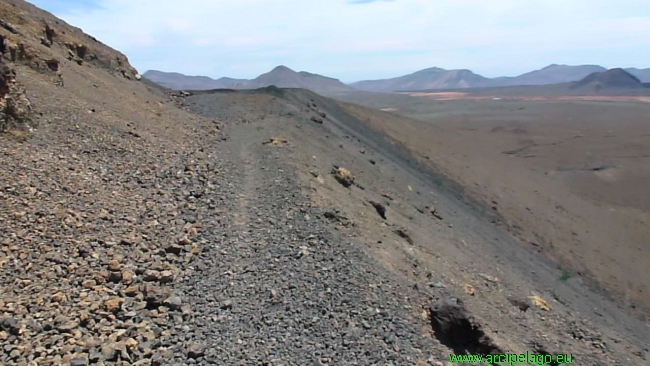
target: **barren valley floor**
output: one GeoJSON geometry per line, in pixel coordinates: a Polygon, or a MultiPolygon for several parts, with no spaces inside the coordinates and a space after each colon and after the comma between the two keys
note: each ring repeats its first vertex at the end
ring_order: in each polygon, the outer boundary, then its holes
{"type": "MultiPolygon", "coordinates": [[[[467,192],[500,215],[500,224],[534,250],[540,251],[563,264],[567,276],[580,275],[609,290],[628,307],[645,320],[650,301],[649,279],[650,257],[650,215],[650,194],[646,187],[650,177],[650,124],[647,119],[650,112],[650,104],[635,102],[484,100],[458,100],[436,101],[383,94],[350,99],[377,108],[389,108],[391,113],[410,117],[412,122],[399,125],[388,117],[369,118],[368,123],[399,141],[431,168],[439,170],[465,188],[467,192]]],[[[357,107],[350,105],[349,109],[353,114],[357,107]]]]}

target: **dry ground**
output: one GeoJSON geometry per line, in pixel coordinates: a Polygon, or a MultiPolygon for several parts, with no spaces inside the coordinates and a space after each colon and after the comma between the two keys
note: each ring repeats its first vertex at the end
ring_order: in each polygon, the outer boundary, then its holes
{"type": "MultiPolygon", "coordinates": [[[[650,290],[647,285],[650,274],[650,224],[650,194],[647,187],[650,180],[650,126],[648,119],[650,106],[642,103],[579,101],[463,100],[430,101],[425,98],[406,99],[402,96],[381,95],[356,101],[382,108],[392,108],[397,113],[420,120],[397,124],[390,118],[370,118],[369,124],[400,141],[430,166],[442,171],[502,217],[503,225],[524,243],[559,261],[567,271],[567,275],[582,274],[608,289],[628,307],[644,309],[636,314],[646,320],[650,303],[650,290]]],[[[350,104],[347,108],[353,114],[358,108],[350,104]]]]}
{"type": "Polygon", "coordinates": [[[363,107],[338,103],[303,90],[279,90],[270,88],[266,90],[236,93],[221,91],[200,93],[186,99],[186,104],[200,114],[239,121],[224,130],[230,145],[258,144],[269,149],[277,159],[288,160],[301,179],[304,193],[311,201],[315,212],[321,211],[337,226],[337,230],[357,243],[377,262],[390,271],[396,280],[410,283],[417,294],[405,292],[411,312],[428,307],[436,299],[452,294],[465,302],[472,315],[489,337],[505,350],[520,351],[541,349],[579,354],[583,364],[644,362],[644,350],[628,360],[625,349],[646,349],[648,327],[587,286],[582,276],[568,276],[543,254],[522,245],[497,224],[503,220],[500,212],[472,199],[465,188],[415,158],[402,143],[391,137],[397,131],[409,135],[422,134],[421,122],[363,107]],[[532,296],[538,296],[546,301],[551,310],[545,311],[535,305],[523,313],[517,306],[518,300],[528,303],[532,296]],[[346,187],[331,174],[335,165],[350,170],[355,182],[343,178],[346,187]],[[261,145],[276,138],[284,143],[261,145]],[[263,105],[266,112],[253,108],[252,104],[263,105]],[[312,120],[314,116],[322,116],[322,124],[312,120]],[[603,341],[608,345],[604,351],[601,347],[603,341]],[[385,133],[376,130],[385,126],[385,133]]]}
{"type": "MultiPolygon", "coordinates": [[[[399,364],[438,365],[452,352],[490,351],[572,353],[584,365],[641,364],[649,359],[648,328],[583,284],[580,276],[566,278],[547,257],[523,247],[492,222],[517,215],[516,192],[501,175],[479,187],[476,196],[495,201],[496,210],[472,203],[461,184],[480,183],[479,176],[462,173],[463,161],[476,173],[497,171],[499,163],[491,167],[480,152],[459,158],[456,143],[466,143],[476,127],[457,108],[434,110],[429,117],[453,116],[452,127],[429,125],[382,112],[338,103],[306,91],[271,88],[256,92],[226,92],[177,98],[140,82],[124,55],[22,1],[3,1],[0,6],[7,49],[3,51],[32,105],[33,121],[19,121],[0,137],[0,316],[1,364],[15,365],[316,364],[399,364]],[[434,326],[436,301],[453,299],[464,301],[468,315],[446,329],[434,326]],[[420,155],[425,151],[447,177],[418,162],[400,143],[400,137],[420,155]],[[334,164],[348,168],[357,180],[345,188],[330,174],[334,164]],[[209,118],[199,117],[176,107],[180,102],[209,118]],[[511,189],[494,196],[480,195],[489,189],[511,189]],[[57,30],[49,42],[47,25],[57,30]],[[273,137],[288,143],[265,144],[273,137]],[[20,130],[20,122],[37,128],[20,130]]],[[[493,125],[473,141],[477,149],[496,145],[484,136],[503,142],[505,161],[527,161],[543,155],[540,167],[564,176],[558,186],[576,187],[580,194],[558,188],[561,204],[573,209],[571,194],[588,203],[594,194],[581,190],[583,170],[635,186],[633,173],[643,173],[622,150],[615,160],[571,160],[559,167],[552,139],[534,128],[493,125]],[[531,134],[525,138],[498,137],[531,134]]],[[[614,201],[639,212],[648,202],[623,194],[614,201]]],[[[645,146],[645,126],[630,115],[625,129],[639,128],[637,145],[645,146]]],[[[567,219],[532,200],[529,212],[567,219]]],[[[595,143],[594,154],[619,147],[595,143]]],[[[600,218],[610,225],[619,223],[614,213],[600,218]]],[[[590,141],[591,134],[584,132],[576,141],[590,141]]],[[[593,111],[594,120],[607,113],[593,111]]]]}

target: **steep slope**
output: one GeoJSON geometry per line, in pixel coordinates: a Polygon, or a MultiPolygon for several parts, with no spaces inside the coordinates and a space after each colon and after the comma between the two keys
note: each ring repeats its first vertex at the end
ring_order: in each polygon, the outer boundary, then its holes
{"type": "Polygon", "coordinates": [[[616,68],[601,72],[593,73],[579,81],[575,82],[570,85],[570,89],[574,90],[587,91],[606,92],[612,90],[631,90],[644,89],[645,87],[637,77],[620,68],[616,68]]]}
{"type": "Polygon", "coordinates": [[[244,83],[248,80],[242,79],[236,79],[224,77],[216,80],[206,76],[190,76],[174,72],[165,72],[154,70],[147,70],[142,76],[155,83],[169,89],[176,90],[205,90],[225,88],[230,88],[239,83],[244,83]]]}
{"type": "Polygon", "coordinates": [[[541,69],[530,72],[514,77],[505,77],[493,79],[493,86],[509,86],[532,85],[543,85],[556,84],[568,82],[577,81],[592,73],[605,71],[605,68],[597,65],[577,65],[579,66],[553,64],[541,69]]]}
{"type": "MultiPolygon", "coordinates": [[[[191,192],[206,192],[200,185],[215,179],[206,166],[216,159],[207,155],[217,143],[216,129],[211,122],[177,108],[165,94],[142,83],[124,55],[49,14],[21,0],[0,1],[0,31],[3,71],[10,71],[1,82],[4,106],[13,119],[0,134],[0,334],[3,346],[0,355],[0,365],[72,365],[137,363],[142,364],[169,363],[170,357],[161,355],[161,344],[173,344],[178,354],[194,340],[186,331],[174,330],[173,317],[185,318],[187,326],[195,328],[188,316],[193,310],[184,302],[182,315],[177,301],[186,295],[176,288],[179,277],[199,262],[190,251],[193,244],[200,253],[201,229],[186,227],[183,214],[204,215],[203,205],[188,206],[191,192]],[[17,116],[14,101],[21,89],[29,100],[30,113],[17,116]],[[168,254],[164,250],[186,234],[190,245],[168,254]],[[166,315],[151,317],[161,310],[166,315]],[[145,270],[153,277],[143,277],[145,270]]],[[[209,229],[211,222],[203,222],[203,228],[209,229]]]]}
{"type": "Polygon", "coordinates": [[[417,91],[435,89],[457,89],[490,86],[490,80],[474,73],[469,70],[447,70],[434,67],[403,76],[389,79],[379,80],[369,80],[356,82],[350,85],[359,90],[380,92],[403,91],[417,91]]]}
{"type": "Polygon", "coordinates": [[[627,68],[624,70],[638,78],[642,83],[650,83],[650,68],[645,69],[631,68],[627,68]]]}
{"type": "Polygon", "coordinates": [[[0,16],[2,20],[1,34],[6,41],[6,58],[23,65],[27,65],[34,70],[46,72],[50,71],[57,72],[61,60],[66,59],[81,65],[91,65],[128,78],[140,78],[136,71],[129,63],[125,55],[105,45],[95,38],[85,34],[79,28],[73,27],[56,18],[52,15],[24,1],[14,0],[0,2],[0,16]]]}
{"type": "MultiPolygon", "coordinates": [[[[409,355],[408,341],[413,339],[413,321],[403,320],[399,299],[411,298],[410,308],[420,312],[419,302],[429,309],[429,296],[441,297],[451,293],[466,305],[472,317],[487,330],[499,329],[468,347],[488,346],[492,338],[498,347],[538,353],[555,353],[560,346],[561,352],[579,354],[584,364],[604,365],[615,361],[600,361],[602,350],[574,335],[576,325],[592,328],[583,316],[600,323],[597,340],[608,344],[607,357],[623,359],[631,353],[624,346],[639,350],[648,333],[643,324],[621,314],[614,305],[586,288],[581,280],[558,281],[563,272],[548,263],[535,251],[520,245],[494,223],[501,222],[501,202],[474,203],[463,189],[435,169],[428,169],[429,161],[443,157],[417,155],[409,141],[395,138],[402,135],[420,139],[425,146],[431,146],[438,131],[418,122],[387,113],[331,100],[302,89],[265,88],[249,91],[214,91],[197,93],[184,99],[186,105],[206,116],[246,122],[226,125],[227,143],[242,176],[232,183],[244,198],[233,211],[244,219],[249,216],[254,224],[243,226],[244,233],[223,247],[231,261],[243,257],[251,271],[244,270],[230,287],[231,278],[203,283],[206,292],[220,294],[226,288],[241,288],[230,296],[255,324],[270,298],[258,290],[259,273],[271,273],[278,276],[267,283],[289,302],[285,272],[295,273],[292,282],[304,298],[315,296],[313,283],[305,273],[313,269],[311,263],[338,251],[336,243],[306,244],[297,260],[288,259],[280,267],[268,260],[260,260],[254,253],[273,258],[289,222],[299,230],[297,236],[310,237],[302,229],[309,222],[319,222],[323,216],[331,220],[343,237],[355,238],[346,255],[318,272],[319,281],[327,281],[335,307],[322,306],[329,312],[306,337],[319,337],[340,321],[341,307],[354,322],[360,320],[354,306],[358,293],[354,289],[359,277],[352,262],[376,273],[372,278],[381,278],[376,261],[394,270],[396,282],[371,281],[382,284],[381,288],[405,293],[389,305],[384,299],[385,292],[371,294],[371,303],[382,304],[381,314],[390,314],[391,323],[400,324],[403,333],[390,342],[399,346],[399,355],[409,355]],[[311,202],[301,205],[300,214],[291,202],[301,195],[286,186],[295,169],[300,179],[303,192],[311,202]],[[354,184],[348,187],[339,183],[331,173],[333,164],[348,169],[354,177],[354,184]],[[640,332],[638,338],[625,336],[622,342],[611,342],[612,329],[628,328],[640,332]],[[361,244],[374,260],[367,263],[356,258],[356,247],[361,244]],[[547,301],[548,307],[544,310],[529,302],[531,293],[547,301]],[[274,212],[268,212],[268,204],[277,195],[281,195],[274,212]],[[351,301],[339,304],[340,291],[348,291],[351,301]],[[351,281],[337,282],[342,271],[351,281]],[[405,279],[411,286],[399,287],[400,279],[405,279]],[[276,137],[279,145],[263,144],[276,137]]],[[[365,342],[340,351],[337,345],[332,345],[338,355],[330,356],[330,343],[325,343],[324,355],[332,364],[355,349],[367,350],[374,347],[376,337],[371,330],[382,325],[371,317],[359,331],[365,342]]],[[[439,340],[432,348],[422,343],[420,359],[425,360],[432,351],[431,365],[452,351],[463,352],[463,347],[455,347],[434,327],[433,336],[439,340]]],[[[227,350],[233,339],[228,330],[231,323],[221,323],[207,336],[227,350]]],[[[257,352],[257,340],[276,338],[278,328],[261,326],[262,331],[253,331],[249,337],[252,354],[257,352]]],[[[297,325],[313,314],[313,308],[299,306],[293,309],[297,325]]],[[[203,314],[218,311],[218,304],[206,302],[201,305],[203,314]]],[[[233,266],[216,259],[219,266],[214,272],[221,274],[233,266]]],[[[282,312],[267,311],[267,323],[272,324],[282,312]]],[[[362,364],[373,364],[375,353],[360,357],[362,364]]],[[[276,354],[283,355],[291,344],[279,346],[276,354]]],[[[594,330],[579,330],[593,338],[594,330]]],[[[433,314],[424,313],[423,318],[430,322],[433,314]]],[[[369,310],[374,314],[379,308],[373,304],[369,310]]],[[[642,363],[640,354],[632,362],[642,363]]]]}

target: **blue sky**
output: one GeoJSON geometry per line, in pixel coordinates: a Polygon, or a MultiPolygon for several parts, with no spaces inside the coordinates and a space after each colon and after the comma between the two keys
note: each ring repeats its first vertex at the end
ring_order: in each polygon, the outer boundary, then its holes
{"type": "Polygon", "coordinates": [[[547,0],[541,1],[511,0],[197,0],[32,0],[34,4],[51,12],[126,54],[134,66],[142,72],[152,69],[218,77],[252,78],[280,64],[341,79],[346,82],[396,76],[435,66],[449,69],[466,68],[488,77],[516,75],[554,63],[569,64],[599,64],[606,67],[650,67],[650,7],[647,0],[547,0]]]}
{"type": "Polygon", "coordinates": [[[65,14],[74,11],[86,11],[99,8],[101,4],[101,0],[30,0],[31,3],[49,11],[57,15],[65,14]]]}

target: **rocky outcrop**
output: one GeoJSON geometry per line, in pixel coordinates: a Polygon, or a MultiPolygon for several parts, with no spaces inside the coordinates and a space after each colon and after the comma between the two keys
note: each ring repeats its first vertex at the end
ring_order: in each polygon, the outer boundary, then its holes
{"type": "Polygon", "coordinates": [[[10,129],[26,130],[30,130],[35,127],[32,123],[31,114],[31,106],[30,102],[25,95],[25,90],[16,80],[16,71],[0,54],[0,131],[4,132],[10,129]]]}
{"type": "Polygon", "coordinates": [[[62,60],[67,59],[79,65],[89,65],[103,69],[117,76],[121,76],[131,80],[137,80],[138,71],[130,65],[127,56],[105,45],[95,38],[84,33],[81,29],[71,26],[36,7],[23,1],[12,1],[10,2],[0,2],[0,17],[3,21],[0,25],[0,36],[7,41],[8,54],[6,58],[20,65],[25,65],[39,72],[48,73],[52,70],[46,61],[55,58],[62,60]]]}

